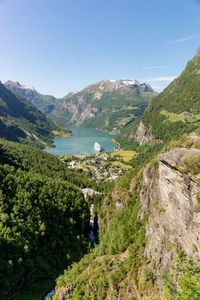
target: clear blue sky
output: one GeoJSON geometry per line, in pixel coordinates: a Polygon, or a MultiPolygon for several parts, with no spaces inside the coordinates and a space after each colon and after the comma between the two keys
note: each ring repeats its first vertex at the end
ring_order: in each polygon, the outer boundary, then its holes
{"type": "Polygon", "coordinates": [[[200,0],[169,0],[165,1],[157,0],[0,0],[0,79],[3,83],[8,80],[17,80],[26,85],[35,87],[40,93],[52,94],[58,97],[62,97],[72,90],[80,90],[89,84],[105,79],[136,79],[149,82],[156,90],[160,91],[167,86],[172,78],[180,74],[188,60],[194,56],[200,44],[200,0]]]}

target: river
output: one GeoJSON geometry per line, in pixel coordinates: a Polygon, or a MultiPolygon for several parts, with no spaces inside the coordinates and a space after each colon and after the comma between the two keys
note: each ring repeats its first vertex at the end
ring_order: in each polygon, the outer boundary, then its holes
{"type": "Polygon", "coordinates": [[[65,138],[55,138],[54,140],[54,144],[55,148],[45,150],[49,153],[57,155],[60,154],[77,154],[92,155],[96,154],[95,150],[94,149],[94,143],[96,142],[100,144],[103,148],[105,150],[102,152],[110,152],[114,150],[115,146],[112,140],[114,137],[114,135],[111,135],[103,131],[90,128],[76,127],[70,127],[70,130],[75,134],[71,137],[65,138]]]}

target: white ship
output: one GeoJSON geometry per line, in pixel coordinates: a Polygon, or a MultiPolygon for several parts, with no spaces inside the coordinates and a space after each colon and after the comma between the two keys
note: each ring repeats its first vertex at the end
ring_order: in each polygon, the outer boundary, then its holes
{"type": "Polygon", "coordinates": [[[94,145],[94,147],[95,151],[99,152],[103,151],[103,149],[99,143],[95,142],[94,145]]]}

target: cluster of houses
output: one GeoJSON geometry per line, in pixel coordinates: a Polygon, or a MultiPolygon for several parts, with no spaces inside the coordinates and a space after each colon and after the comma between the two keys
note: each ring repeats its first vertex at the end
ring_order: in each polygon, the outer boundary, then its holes
{"type": "Polygon", "coordinates": [[[68,163],[68,167],[72,169],[77,169],[89,172],[97,179],[100,180],[102,179],[107,180],[114,180],[120,175],[126,173],[127,169],[123,168],[118,165],[112,164],[112,160],[111,162],[109,156],[98,156],[96,157],[87,157],[83,160],[81,162],[81,160],[77,158],[72,160],[68,163]]]}

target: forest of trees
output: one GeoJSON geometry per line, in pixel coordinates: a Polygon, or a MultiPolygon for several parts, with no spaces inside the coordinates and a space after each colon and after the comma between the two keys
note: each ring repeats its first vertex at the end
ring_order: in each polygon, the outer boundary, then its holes
{"type": "MultiPolygon", "coordinates": [[[[9,299],[16,292],[29,280],[29,286],[34,285],[38,280],[43,281],[47,279],[54,279],[64,268],[73,262],[81,258],[88,248],[88,243],[83,235],[89,224],[90,213],[89,208],[89,204],[85,200],[82,193],[79,188],[88,186],[101,190],[104,189],[94,181],[86,173],[69,170],[58,158],[39,149],[12,142],[0,140],[0,221],[0,292],[2,298],[9,299]]],[[[32,299],[34,299],[34,292],[32,291],[32,299]]],[[[41,288],[41,293],[44,292],[41,288]]]]}

